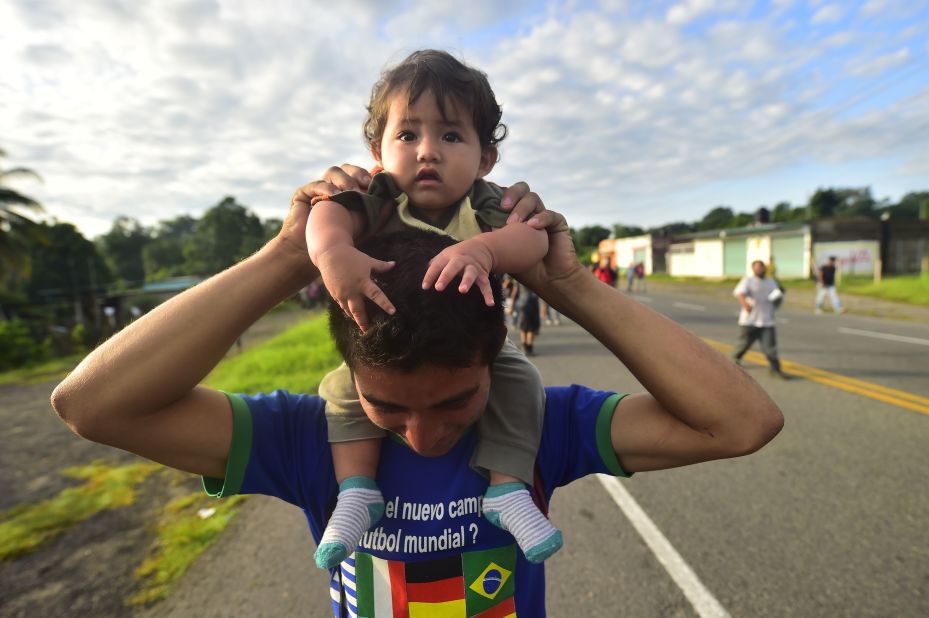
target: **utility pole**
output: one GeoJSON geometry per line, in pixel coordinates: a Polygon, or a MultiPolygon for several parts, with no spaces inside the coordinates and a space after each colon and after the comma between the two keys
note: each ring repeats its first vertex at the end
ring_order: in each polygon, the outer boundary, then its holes
{"type": "Polygon", "coordinates": [[[84,319],[80,297],[78,290],[73,256],[68,256],[68,266],[74,302],[75,320],[76,324],[84,324],[84,319]]]}
{"type": "MultiPolygon", "coordinates": [[[[924,238],[923,243],[923,256],[921,262],[921,275],[925,278],[929,277],[929,243],[924,238]]],[[[929,220],[929,199],[924,199],[920,205],[919,218],[921,220],[929,220]]]]}
{"type": "Polygon", "coordinates": [[[95,332],[95,337],[99,337],[101,332],[101,322],[99,309],[96,298],[96,280],[95,271],[93,265],[93,261],[91,257],[87,257],[87,263],[89,274],[91,301],[95,332]]]}

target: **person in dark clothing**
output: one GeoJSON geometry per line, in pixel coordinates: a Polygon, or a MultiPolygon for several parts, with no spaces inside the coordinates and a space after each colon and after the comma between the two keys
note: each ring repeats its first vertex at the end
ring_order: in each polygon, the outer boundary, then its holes
{"type": "Polygon", "coordinates": [[[512,298],[514,307],[518,310],[521,345],[524,353],[528,356],[534,355],[534,340],[540,329],[540,305],[538,295],[526,286],[516,284],[512,298]]]}
{"type": "Polygon", "coordinates": [[[817,282],[817,291],[815,303],[815,314],[823,314],[822,308],[824,299],[828,292],[834,313],[840,314],[845,312],[836,290],[836,260],[835,256],[830,256],[827,263],[823,265],[818,269],[816,274],[817,282]]]}

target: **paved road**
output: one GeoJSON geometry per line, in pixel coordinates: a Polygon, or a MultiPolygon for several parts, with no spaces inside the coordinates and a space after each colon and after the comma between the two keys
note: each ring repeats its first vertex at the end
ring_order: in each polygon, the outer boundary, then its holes
{"type": "MultiPolygon", "coordinates": [[[[566,534],[566,548],[550,561],[548,603],[550,616],[693,616],[724,612],[734,616],[929,616],[929,493],[924,475],[929,465],[929,326],[863,317],[816,315],[789,311],[782,314],[779,329],[781,354],[791,370],[806,377],[786,382],[770,378],[763,366],[750,363],[747,368],[784,409],[787,425],[776,441],[752,457],[636,476],[622,484],[679,559],[674,578],[596,478],[585,479],[555,494],[551,516],[566,534]]],[[[153,616],[285,615],[326,616],[324,579],[311,566],[312,542],[297,510],[273,501],[256,499],[217,547],[195,566],[172,599],[155,609],[153,616]]],[[[550,384],[581,383],[624,391],[640,389],[628,372],[575,325],[544,329],[535,360],[550,384]]],[[[732,344],[736,336],[734,302],[654,293],[640,299],[715,343],[732,344]]]]}
{"type": "MultiPolygon", "coordinates": [[[[780,404],[787,418],[785,430],[771,445],[753,457],[637,476],[623,484],[721,606],[733,616],[929,616],[929,494],[924,474],[929,467],[929,327],[872,318],[789,312],[780,315],[779,340],[782,358],[923,396],[922,413],[861,394],[894,392],[834,378],[828,381],[857,388],[859,393],[803,378],[786,382],[770,378],[761,364],[747,368],[780,404]],[[913,340],[879,338],[874,334],[889,334],[913,340]]],[[[585,480],[556,495],[552,517],[568,531],[568,559],[555,560],[549,573],[549,606],[553,616],[569,615],[581,589],[594,613],[584,615],[689,616],[698,614],[625,517],[609,501],[596,480],[585,480]]],[[[627,373],[574,326],[545,330],[536,361],[546,377],[610,387],[638,388],[627,373]]],[[[737,335],[735,303],[655,294],[642,299],[705,338],[733,344],[737,335]]]]}

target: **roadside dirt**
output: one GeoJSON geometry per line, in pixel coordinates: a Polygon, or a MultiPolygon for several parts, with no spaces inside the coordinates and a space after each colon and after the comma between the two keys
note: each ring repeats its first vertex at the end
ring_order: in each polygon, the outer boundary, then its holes
{"type": "MultiPolygon", "coordinates": [[[[0,563],[0,615],[6,617],[129,616],[140,612],[124,605],[124,600],[140,588],[133,572],[145,557],[155,535],[148,527],[158,510],[178,492],[190,492],[199,490],[199,480],[193,476],[179,487],[172,487],[156,474],[145,481],[134,504],[126,508],[98,513],[33,553],[14,560],[0,563]]],[[[112,465],[123,465],[142,460],[134,455],[86,441],[72,434],[51,409],[49,399],[56,381],[37,384],[0,386],[0,434],[3,446],[0,450],[0,511],[50,498],[77,482],[60,474],[63,469],[101,459],[112,465]]],[[[248,349],[308,316],[307,312],[299,310],[282,310],[270,314],[254,325],[242,338],[242,349],[248,349]]],[[[234,346],[230,354],[239,353],[234,346]]]]}

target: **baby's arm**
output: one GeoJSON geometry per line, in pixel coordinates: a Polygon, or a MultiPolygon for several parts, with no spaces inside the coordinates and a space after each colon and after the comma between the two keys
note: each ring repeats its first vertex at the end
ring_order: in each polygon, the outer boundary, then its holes
{"type": "Polygon", "coordinates": [[[364,231],[364,219],[359,213],[351,212],[338,203],[330,201],[319,201],[310,210],[306,232],[306,242],[310,259],[319,270],[326,288],[342,309],[353,317],[363,331],[367,328],[368,322],[363,299],[369,298],[388,313],[392,313],[396,310],[383,292],[371,279],[371,272],[383,272],[392,268],[394,262],[385,262],[371,258],[355,248],[353,240],[364,231]]]}
{"type": "Polygon", "coordinates": [[[539,262],[548,252],[548,234],[543,230],[537,230],[524,223],[511,223],[501,228],[475,236],[445,249],[431,260],[422,284],[423,290],[435,285],[436,290],[443,290],[454,277],[461,273],[462,277],[458,290],[465,294],[475,282],[482,292],[487,305],[492,306],[494,302],[488,279],[489,273],[522,272],[539,262]]]}

